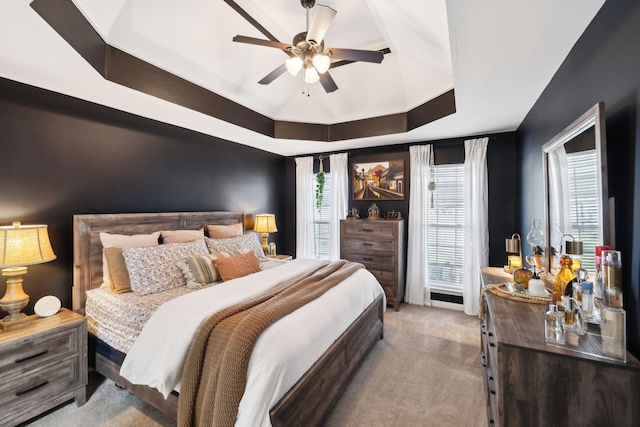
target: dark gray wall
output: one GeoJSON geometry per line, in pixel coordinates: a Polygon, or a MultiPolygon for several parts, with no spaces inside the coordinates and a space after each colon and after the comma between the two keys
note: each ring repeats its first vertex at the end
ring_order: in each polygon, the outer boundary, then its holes
{"type": "MultiPolygon", "coordinates": [[[[242,211],[249,215],[265,212],[275,213],[283,233],[276,233],[269,239],[280,245],[286,233],[284,209],[284,157],[219,139],[5,79],[0,79],[0,144],[3,162],[0,168],[0,225],[8,225],[16,219],[26,224],[43,223],[48,225],[51,240],[57,259],[49,263],[29,267],[24,283],[25,292],[32,298],[24,312],[32,314],[34,302],[44,295],[52,294],[60,298],[64,307],[71,307],[72,267],[72,218],[73,214],[225,210],[242,211]]],[[[6,280],[0,280],[0,296],[5,292],[6,280]]]]}
{"type": "MultiPolygon", "coordinates": [[[[516,163],[517,153],[515,132],[489,135],[487,159],[489,186],[489,213],[490,265],[501,266],[506,264],[505,239],[515,232],[516,226],[518,201],[516,163]]],[[[400,201],[377,201],[382,216],[392,210],[400,211],[403,217],[407,220],[409,209],[409,196],[411,189],[409,147],[413,145],[425,144],[425,142],[349,150],[349,164],[385,160],[405,160],[405,199],[400,201]]],[[[462,163],[464,159],[464,140],[470,138],[457,138],[427,142],[434,144],[435,163],[462,163]]],[[[358,208],[362,217],[366,217],[368,209],[374,201],[352,200],[351,195],[348,206],[358,208]]],[[[287,194],[287,215],[291,223],[295,224],[295,195],[287,194]]],[[[287,182],[295,182],[295,159],[291,157],[287,164],[287,182]]],[[[287,235],[287,246],[295,249],[295,229],[287,235]]],[[[328,153],[322,153],[325,157],[324,170],[328,170],[328,153]]],[[[318,163],[317,157],[313,166],[317,169],[318,163]]]]}
{"type": "Polygon", "coordinates": [[[640,3],[634,0],[608,0],[581,37],[517,131],[521,177],[520,194],[529,196],[522,198],[519,231],[526,234],[533,218],[543,218],[542,145],[598,102],[605,101],[609,195],[615,198],[616,249],[623,251],[624,303],[627,314],[627,337],[629,350],[636,356],[640,356],[640,214],[640,175],[635,172],[640,167],[638,101],[640,85],[640,3]]]}

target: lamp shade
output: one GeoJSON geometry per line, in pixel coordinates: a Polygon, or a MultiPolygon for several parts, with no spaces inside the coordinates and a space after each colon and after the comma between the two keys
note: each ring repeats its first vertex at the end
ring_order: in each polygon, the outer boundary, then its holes
{"type": "Polygon", "coordinates": [[[259,214],[255,216],[254,227],[254,232],[265,233],[270,233],[278,231],[276,226],[275,215],[273,214],[259,214]]]}
{"type": "Polygon", "coordinates": [[[285,61],[285,65],[287,70],[291,75],[296,76],[301,69],[303,65],[303,60],[296,56],[288,59],[285,61]]]}
{"type": "Polygon", "coordinates": [[[312,62],[318,73],[322,74],[328,71],[331,62],[329,56],[321,53],[317,54],[313,57],[312,62]]]}
{"type": "Polygon", "coordinates": [[[54,260],[56,257],[51,246],[46,225],[21,225],[20,222],[14,222],[12,226],[4,226],[0,227],[0,268],[5,268],[43,263],[54,260]]]}
{"type": "Polygon", "coordinates": [[[318,73],[314,67],[310,67],[305,69],[305,82],[311,84],[319,81],[320,78],[318,73]]]}

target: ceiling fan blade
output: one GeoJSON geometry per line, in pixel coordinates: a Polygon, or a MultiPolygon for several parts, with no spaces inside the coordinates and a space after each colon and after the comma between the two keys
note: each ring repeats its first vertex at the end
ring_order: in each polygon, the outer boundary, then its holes
{"type": "Polygon", "coordinates": [[[321,5],[315,5],[314,12],[307,34],[306,41],[312,41],[319,45],[322,41],[328,30],[337,12],[333,9],[327,6],[321,5]]]}
{"type": "Polygon", "coordinates": [[[287,50],[294,46],[276,41],[267,40],[244,36],[236,35],[233,39],[234,42],[246,43],[249,44],[258,45],[280,49],[287,50]]]}
{"type": "Polygon", "coordinates": [[[327,93],[329,93],[333,92],[338,89],[338,86],[328,72],[319,75],[320,77],[320,82],[327,93]]]}
{"type": "Polygon", "coordinates": [[[287,71],[286,65],[284,63],[281,65],[266,76],[258,82],[259,84],[266,85],[270,84],[270,83],[278,77],[283,74],[287,71]]]}
{"type": "Polygon", "coordinates": [[[384,57],[383,53],[379,51],[362,50],[352,49],[333,48],[329,48],[324,52],[330,51],[329,55],[332,59],[336,59],[356,61],[376,63],[381,63],[384,57]]]}

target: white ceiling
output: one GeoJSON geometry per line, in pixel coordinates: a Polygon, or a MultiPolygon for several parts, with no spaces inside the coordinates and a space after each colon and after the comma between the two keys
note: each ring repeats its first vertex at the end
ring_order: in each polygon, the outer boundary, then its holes
{"type": "MultiPolygon", "coordinates": [[[[277,49],[231,42],[234,34],[266,38],[222,0],[73,0],[81,11],[107,43],[275,120],[330,124],[408,111],[455,87],[456,113],[406,133],[334,142],[303,141],[274,139],[104,80],[89,64],[29,7],[30,0],[3,0],[0,4],[0,76],[283,155],[292,155],[458,137],[516,130],[590,21],[601,7],[605,0],[532,1],[528,0],[318,0],[338,12],[325,38],[325,46],[362,49],[391,48],[381,64],[355,63],[330,70],[339,90],[327,95],[319,83],[309,85],[310,96],[303,95],[303,79],[285,73],[267,87],[256,82],[280,65],[288,57],[277,49]]],[[[237,0],[238,4],[282,42],[290,44],[294,35],[305,30],[305,11],[298,0],[237,0]]]]}

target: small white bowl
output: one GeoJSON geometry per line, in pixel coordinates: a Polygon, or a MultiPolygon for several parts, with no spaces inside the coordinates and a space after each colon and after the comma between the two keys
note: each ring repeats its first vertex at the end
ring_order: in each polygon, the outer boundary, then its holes
{"type": "Polygon", "coordinates": [[[40,317],[48,317],[53,315],[57,313],[61,307],[61,301],[55,296],[50,295],[41,298],[35,303],[34,308],[35,313],[40,317]]]}

